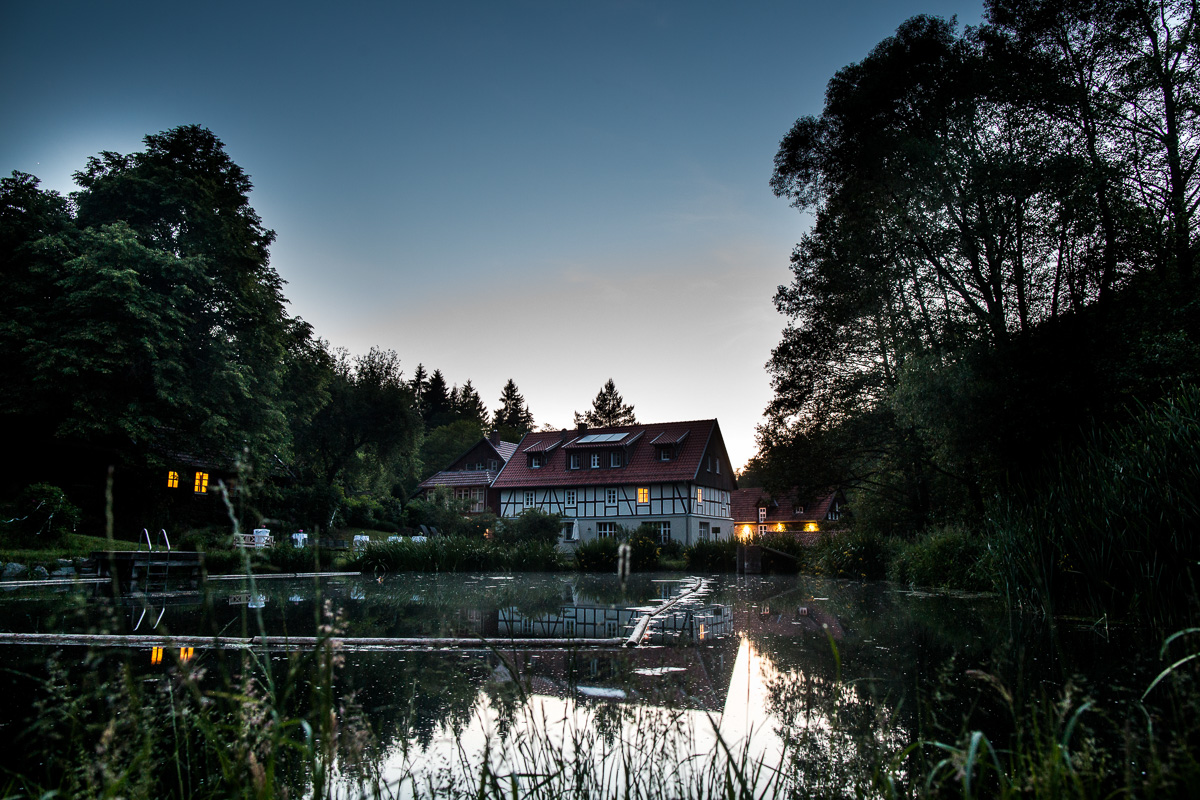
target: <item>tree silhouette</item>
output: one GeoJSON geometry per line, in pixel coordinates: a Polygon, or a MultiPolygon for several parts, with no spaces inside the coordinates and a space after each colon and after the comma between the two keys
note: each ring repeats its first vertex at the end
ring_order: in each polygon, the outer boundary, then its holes
{"type": "Polygon", "coordinates": [[[634,414],[634,406],[625,404],[621,395],[617,392],[614,382],[611,378],[606,382],[593,401],[592,408],[584,413],[575,412],[574,419],[576,425],[585,424],[592,427],[605,427],[636,424],[637,420],[634,414]]]}

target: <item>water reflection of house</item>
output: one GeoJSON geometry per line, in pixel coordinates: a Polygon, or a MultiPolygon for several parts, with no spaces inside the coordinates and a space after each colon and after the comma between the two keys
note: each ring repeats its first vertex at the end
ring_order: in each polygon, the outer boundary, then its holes
{"type": "MultiPolygon", "coordinates": [[[[625,637],[629,635],[637,619],[653,610],[649,607],[623,608],[605,606],[563,605],[556,614],[527,615],[515,608],[501,609],[498,614],[497,635],[501,637],[572,638],[592,639],[625,637]]],[[[704,641],[729,635],[734,631],[731,607],[722,605],[689,606],[656,617],[651,628],[651,641],[665,636],[675,639],[682,638],[694,641],[704,641]]]]}
{"type": "Polygon", "coordinates": [[[829,492],[810,498],[803,498],[797,488],[777,497],[761,488],[736,489],[732,495],[732,514],[736,533],[744,539],[756,534],[763,535],[770,533],[790,533],[809,543],[815,543],[821,532],[836,528],[843,522],[846,512],[845,498],[840,490],[829,492]]]}
{"type": "Polygon", "coordinates": [[[815,605],[806,604],[772,605],[768,604],[758,608],[745,608],[734,613],[733,626],[737,633],[751,637],[764,635],[794,637],[817,633],[823,634],[827,631],[835,640],[841,640],[846,632],[837,617],[815,605]]]}

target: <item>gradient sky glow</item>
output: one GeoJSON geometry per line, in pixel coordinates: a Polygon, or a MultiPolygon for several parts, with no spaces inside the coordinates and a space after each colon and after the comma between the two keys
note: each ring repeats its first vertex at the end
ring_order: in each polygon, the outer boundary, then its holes
{"type": "Polygon", "coordinates": [[[319,336],[357,353],[378,346],[397,350],[409,375],[419,362],[459,384],[470,379],[492,409],[507,378],[514,378],[538,424],[569,425],[610,376],[644,422],[718,417],[731,458],[739,468],[754,452],[754,430],[772,393],[763,368],[784,324],[771,305],[775,288],[789,279],[788,258],[806,220],[770,192],[768,182],[778,141],[797,117],[820,113],[826,81],[916,13],[958,17],[960,25],[979,23],[983,4],[950,0],[736,3],[664,2],[188,3],[5,2],[2,9],[0,170],[37,174],[46,188],[71,192],[71,174],[100,150],[139,151],[143,135],[195,122],[211,128],[256,185],[250,201],[278,238],[271,252],[293,312],[311,323],[319,336]]]}

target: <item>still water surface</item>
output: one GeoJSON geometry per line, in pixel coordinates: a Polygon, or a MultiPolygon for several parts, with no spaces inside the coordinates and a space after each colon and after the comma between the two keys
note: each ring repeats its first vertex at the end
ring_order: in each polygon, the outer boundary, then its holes
{"type": "MultiPolygon", "coordinates": [[[[1160,666],[1129,655],[1156,649],[1137,642],[1139,634],[1090,623],[1056,626],[1010,614],[998,598],[917,592],[890,584],[867,584],[792,576],[721,576],[635,575],[624,585],[614,577],[570,574],[466,575],[396,575],[214,581],[201,591],[186,589],[113,597],[106,587],[24,588],[0,591],[0,633],[122,633],[238,637],[319,635],[330,625],[342,642],[336,687],[340,707],[354,708],[371,730],[379,773],[392,784],[416,776],[427,785],[460,784],[488,757],[499,772],[559,759],[619,780],[624,770],[664,766],[683,784],[724,746],[801,778],[807,787],[852,790],[878,765],[919,737],[952,739],[966,729],[983,728],[1000,737],[1011,720],[1003,694],[1055,699],[1071,694],[1119,701],[1139,693],[1160,666]],[[702,578],[704,587],[665,618],[642,646],[505,646],[523,639],[607,639],[627,636],[639,613],[668,601],[702,578]],[[501,645],[420,648],[356,644],[355,640],[399,637],[485,639],[501,645]],[[520,745],[503,753],[497,742],[520,745]]],[[[19,755],[49,745],[28,739],[50,659],[69,674],[94,666],[94,649],[84,645],[8,643],[0,647],[0,766],[20,770],[19,755]]],[[[121,649],[145,678],[180,667],[172,652],[159,663],[150,645],[121,649]]],[[[199,645],[186,669],[215,668],[230,652],[199,645]]],[[[288,651],[265,651],[267,663],[285,664],[288,651]]]]}

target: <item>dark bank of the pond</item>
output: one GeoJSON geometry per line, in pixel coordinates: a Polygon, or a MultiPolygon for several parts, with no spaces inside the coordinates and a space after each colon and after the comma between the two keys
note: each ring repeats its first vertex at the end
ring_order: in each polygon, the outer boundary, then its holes
{"type": "MultiPolygon", "coordinates": [[[[552,769],[553,763],[521,764],[520,758],[550,758],[550,742],[559,742],[557,758],[592,759],[605,749],[654,750],[653,769],[700,780],[699,765],[718,762],[717,738],[733,745],[749,737],[750,754],[784,770],[777,774],[813,793],[874,793],[879,770],[892,768],[901,785],[916,790],[916,772],[933,766],[910,759],[897,769],[892,762],[905,747],[922,739],[956,743],[966,731],[982,730],[991,742],[1008,743],[1045,707],[1047,725],[1088,705],[1073,733],[1080,751],[1122,753],[1122,719],[1163,666],[1157,655],[1162,638],[1147,630],[1078,623],[1063,625],[1011,614],[996,597],[917,592],[882,583],[868,584],[794,576],[721,576],[706,576],[708,588],[651,647],[582,649],[563,646],[461,650],[336,649],[327,675],[318,653],[297,650],[231,651],[196,647],[186,662],[148,647],[117,648],[0,646],[0,765],[45,787],[81,753],[95,753],[112,721],[144,716],[155,759],[184,759],[192,790],[203,773],[222,770],[208,749],[222,743],[181,735],[178,721],[203,712],[184,699],[247,692],[281,719],[312,720],[323,702],[357,726],[365,743],[356,754],[330,750],[343,782],[367,774],[391,786],[406,776],[437,775],[464,791],[483,747],[534,741],[547,745],[538,757],[511,752],[497,769],[552,769]]],[[[679,575],[636,575],[624,585],[611,576],[568,574],[475,575],[458,573],[222,581],[200,590],[113,597],[106,588],[24,589],[0,592],[0,632],[169,634],[203,636],[334,635],[340,639],[404,637],[599,638],[627,633],[637,609],[654,607],[679,590],[679,575]]],[[[1142,707],[1163,725],[1175,724],[1164,705],[1178,701],[1180,686],[1165,686],[1142,707]]],[[[290,763],[279,771],[294,792],[313,789],[314,766],[290,763]]],[[[179,778],[148,771],[162,793],[179,794],[179,778]]],[[[113,776],[134,768],[110,748],[105,766],[113,776]]],[[[235,723],[194,736],[246,738],[235,723]]],[[[144,734],[130,728],[129,753],[144,734]]],[[[1134,766],[1151,768],[1134,747],[1134,766]]]]}

